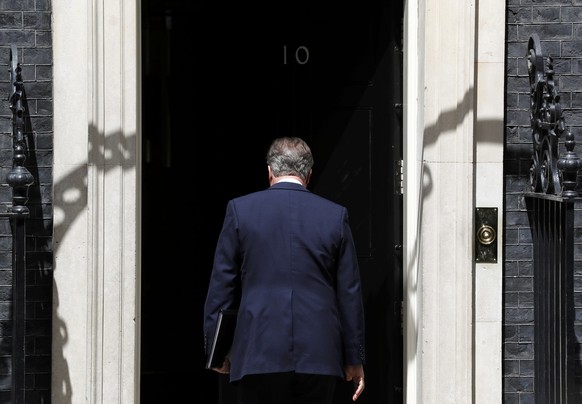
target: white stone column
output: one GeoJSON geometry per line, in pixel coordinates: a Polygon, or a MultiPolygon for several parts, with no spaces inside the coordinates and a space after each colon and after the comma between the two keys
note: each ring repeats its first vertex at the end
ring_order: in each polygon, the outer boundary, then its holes
{"type": "Polygon", "coordinates": [[[140,93],[140,13],[138,0],[97,0],[75,1],[53,0],[54,100],[54,255],[52,402],[58,403],[81,403],[126,404],[139,402],[139,253],[140,93]]]}
{"type": "MultiPolygon", "coordinates": [[[[418,53],[418,77],[408,77],[407,83],[416,83],[416,93],[409,93],[407,118],[416,133],[405,132],[406,151],[405,190],[407,218],[413,221],[415,226],[406,223],[407,279],[407,295],[409,311],[407,315],[407,358],[405,366],[414,358],[414,371],[408,370],[407,391],[408,403],[436,404],[447,403],[471,403],[473,399],[473,279],[474,149],[474,128],[475,10],[473,2],[460,2],[453,0],[428,0],[417,3],[417,11],[409,10],[411,18],[420,15],[417,20],[418,47],[406,49],[409,54],[418,53]],[[414,382],[415,391],[408,391],[414,382]]],[[[413,62],[414,56],[410,56],[409,63],[413,62]]]]}
{"type": "Polygon", "coordinates": [[[475,195],[476,207],[492,207],[498,209],[497,240],[498,261],[494,263],[476,263],[475,271],[475,404],[501,403],[503,398],[502,387],[502,367],[503,261],[503,212],[504,200],[503,171],[505,87],[505,21],[506,7],[505,2],[498,0],[483,0],[479,3],[478,23],[477,27],[476,96],[475,153],[476,162],[475,169],[476,190],[475,195]]]}
{"type": "Polygon", "coordinates": [[[502,272],[503,158],[504,59],[505,5],[502,0],[488,0],[478,4],[478,13],[473,2],[461,3],[450,0],[410,0],[405,2],[405,58],[404,108],[405,248],[405,395],[407,404],[474,403],[500,402],[502,398],[502,272]],[[498,262],[493,264],[474,264],[475,225],[474,216],[476,207],[498,207],[498,262]]]}
{"type": "Polygon", "coordinates": [[[420,235],[421,255],[420,264],[423,312],[421,316],[422,332],[421,348],[422,356],[422,403],[471,403],[472,397],[473,258],[474,171],[473,150],[473,95],[472,46],[459,38],[460,16],[452,20],[447,18],[457,10],[452,3],[447,9],[450,15],[439,15],[441,32],[431,32],[437,36],[427,40],[427,49],[425,93],[425,131],[422,172],[420,235]],[[457,58],[468,59],[461,65],[455,64],[457,58]],[[438,39],[443,42],[435,43],[430,39],[438,39]]]}

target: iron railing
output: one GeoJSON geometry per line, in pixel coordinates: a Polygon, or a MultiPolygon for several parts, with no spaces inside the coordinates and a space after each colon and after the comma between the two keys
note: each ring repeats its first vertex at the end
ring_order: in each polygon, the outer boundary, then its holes
{"type": "Polygon", "coordinates": [[[12,189],[12,205],[7,212],[1,213],[0,216],[10,218],[13,232],[12,257],[12,317],[13,321],[12,338],[12,404],[25,404],[25,358],[26,278],[25,274],[26,266],[26,219],[29,215],[29,210],[26,204],[28,200],[28,188],[35,180],[24,164],[26,159],[27,149],[25,138],[25,111],[24,106],[25,94],[20,65],[16,46],[12,45],[10,49],[10,89],[9,102],[12,113],[12,142],[13,152],[12,167],[6,178],[7,183],[12,189]]]}
{"type": "Polygon", "coordinates": [[[534,33],[529,40],[526,57],[530,83],[530,121],[532,134],[533,150],[530,177],[531,192],[526,194],[525,199],[532,231],[534,275],[534,392],[536,404],[566,404],[575,402],[575,388],[574,361],[576,339],[574,331],[574,278],[574,203],[578,196],[577,188],[577,175],[582,166],[582,161],[574,151],[574,136],[566,128],[557,87],[554,81],[554,72],[551,56],[544,61],[539,36],[534,33]],[[565,149],[561,152],[559,141],[563,136],[565,149]]]}

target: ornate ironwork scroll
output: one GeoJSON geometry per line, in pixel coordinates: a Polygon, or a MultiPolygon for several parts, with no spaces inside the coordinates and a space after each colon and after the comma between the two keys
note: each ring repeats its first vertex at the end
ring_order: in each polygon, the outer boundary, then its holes
{"type": "Polygon", "coordinates": [[[553,194],[569,198],[576,197],[577,173],[582,167],[582,161],[573,150],[575,145],[574,136],[566,127],[557,87],[554,81],[553,59],[549,56],[545,65],[539,36],[535,33],[529,38],[527,56],[526,54],[530,86],[530,123],[532,132],[533,150],[530,172],[531,191],[538,193],[553,194]],[[566,151],[559,156],[559,140],[564,134],[566,151]]]}

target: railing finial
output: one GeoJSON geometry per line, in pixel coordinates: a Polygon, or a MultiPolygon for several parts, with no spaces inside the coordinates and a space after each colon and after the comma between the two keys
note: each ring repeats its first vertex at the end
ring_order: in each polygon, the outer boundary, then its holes
{"type": "Polygon", "coordinates": [[[34,179],[32,175],[24,165],[26,158],[27,149],[24,134],[24,112],[25,110],[23,105],[24,87],[21,75],[21,67],[18,58],[17,49],[15,45],[11,45],[10,66],[11,93],[9,97],[10,106],[13,116],[13,165],[11,170],[8,174],[6,180],[13,190],[13,205],[11,209],[12,213],[17,214],[26,215],[30,212],[26,204],[28,200],[28,187],[34,183],[34,179]]]}

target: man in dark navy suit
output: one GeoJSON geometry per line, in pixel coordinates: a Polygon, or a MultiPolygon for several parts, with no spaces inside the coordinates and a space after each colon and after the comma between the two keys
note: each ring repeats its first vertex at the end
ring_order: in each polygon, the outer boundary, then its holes
{"type": "Polygon", "coordinates": [[[364,316],[358,263],[346,208],[310,192],[307,188],[312,172],[313,158],[310,148],[301,138],[283,137],[274,140],[267,153],[269,188],[230,200],[227,205],[223,226],[215,250],[214,263],[204,310],[205,350],[209,352],[209,341],[216,328],[220,309],[238,308],[238,318],[231,352],[217,372],[230,374],[230,381],[236,385],[243,404],[331,404],[338,378],[354,381],[355,389],[352,399],[357,400],[364,390],[364,316]]]}

